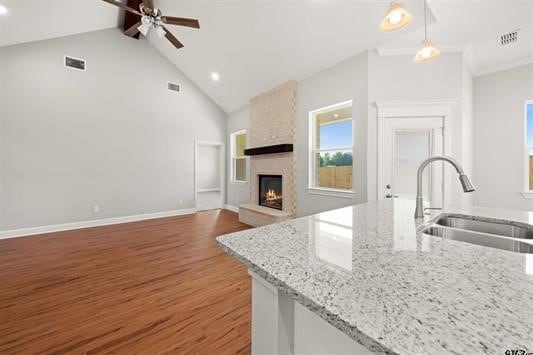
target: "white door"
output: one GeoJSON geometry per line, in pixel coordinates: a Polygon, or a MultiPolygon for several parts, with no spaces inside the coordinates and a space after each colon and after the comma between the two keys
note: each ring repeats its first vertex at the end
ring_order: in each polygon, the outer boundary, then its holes
{"type": "MultiPolygon", "coordinates": [[[[411,199],[416,198],[417,170],[421,162],[431,156],[443,154],[443,118],[430,118],[388,118],[384,120],[382,145],[383,153],[382,185],[379,189],[381,197],[397,197],[411,199]]],[[[426,168],[423,175],[423,192],[425,201],[430,201],[432,206],[440,207],[443,203],[443,168],[441,162],[435,162],[426,168]]]]}
{"type": "Polygon", "coordinates": [[[205,210],[218,209],[223,207],[224,187],[224,145],[221,143],[214,143],[197,141],[195,149],[195,196],[196,210],[200,211],[205,210]]]}

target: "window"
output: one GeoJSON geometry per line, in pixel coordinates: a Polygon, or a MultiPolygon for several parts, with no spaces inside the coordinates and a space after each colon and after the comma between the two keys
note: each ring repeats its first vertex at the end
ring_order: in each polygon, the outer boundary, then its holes
{"type": "Polygon", "coordinates": [[[528,178],[527,185],[527,189],[525,190],[533,191],[533,101],[528,101],[525,106],[526,126],[526,131],[527,157],[526,155],[527,163],[527,169],[528,173],[527,174],[528,178]]]}
{"type": "Polygon", "coordinates": [[[246,131],[242,130],[231,134],[230,138],[231,142],[231,182],[236,183],[246,183],[247,179],[247,157],[243,154],[246,147],[246,131]]]}
{"type": "Polygon", "coordinates": [[[310,112],[310,156],[309,163],[310,165],[309,188],[317,190],[337,192],[353,192],[353,135],[352,102],[348,101],[321,109],[310,112]]]}

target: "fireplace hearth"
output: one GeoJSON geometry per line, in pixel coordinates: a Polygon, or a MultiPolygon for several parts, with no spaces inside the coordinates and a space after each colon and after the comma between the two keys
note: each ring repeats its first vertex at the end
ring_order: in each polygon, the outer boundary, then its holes
{"type": "Polygon", "coordinates": [[[280,210],[284,209],[283,208],[282,185],[282,175],[259,175],[259,205],[280,210]]]}

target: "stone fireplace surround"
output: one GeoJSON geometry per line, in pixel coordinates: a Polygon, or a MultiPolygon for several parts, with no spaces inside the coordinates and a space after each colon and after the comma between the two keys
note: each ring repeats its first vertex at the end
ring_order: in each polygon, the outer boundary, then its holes
{"type": "MultiPolygon", "coordinates": [[[[294,218],[296,214],[296,152],[285,152],[272,154],[256,155],[250,157],[250,203],[239,205],[239,221],[254,226],[258,226],[275,223],[294,218]],[[283,200],[283,211],[259,205],[259,175],[282,175],[283,200]]],[[[249,148],[255,148],[280,144],[295,144],[296,112],[296,81],[292,80],[251,99],[250,104],[250,119],[249,148]]]]}

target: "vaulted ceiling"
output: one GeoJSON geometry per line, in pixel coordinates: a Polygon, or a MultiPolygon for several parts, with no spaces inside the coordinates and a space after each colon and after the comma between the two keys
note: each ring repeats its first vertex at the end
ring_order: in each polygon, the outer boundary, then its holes
{"type": "MultiPolygon", "coordinates": [[[[225,111],[230,112],[246,104],[250,98],[288,79],[302,79],[365,50],[378,48],[381,54],[413,53],[423,37],[423,0],[403,0],[416,19],[407,29],[398,33],[381,34],[377,27],[389,4],[389,0],[205,0],[155,0],[155,4],[167,15],[198,18],[201,25],[200,30],[172,26],[171,31],[185,44],[184,48],[177,50],[167,42],[152,37],[151,42],[225,111]],[[220,74],[220,81],[211,80],[212,71],[220,74]]],[[[445,51],[466,50],[471,64],[478,73],[502,64],[533,59],[533,0],[427,0],[437,22],[430,27],[431,38],[445,51]],[[521,29],[521,43],[503,48],[497,45],[497,36],[503,32],[521,29]]],[[[117,8],[99,0],[0,0],[8,9],[8,14],[0,17],[0,46],[58,37],[113,27],[120,23],[121,15],[117,8]]]]}
{"type": "MultiPolygon", "coordinates": [[[[218,1],[158,1],[163,13],[181,16],[199,18],[202,27],[199,31],[173,28],[173,32],[186,45],[182,52],[176,51],[165,41],[152,41],[156,46],[218,104],[228,113],[247,103],[249,99],[289,79],[302,79],[365,50],[374,48],[406,33],[385,34],[380,32],[377,27],[390,4],[389,0],[343,0],[339,1],[283,0],[266,1],[248,0],[218,1]],[[209,75],[213,71],[220,74],[220,81],[214,82],[209,75]]],[[[422,26],[422,6],[415,6],[416,1],[406,1],[416,19],[408,30],[413,31],[422,26]]]]}
{"type": "Polygon", "coordinates": [[[0,17],[0,46],[10,45],[65,36],[114,27],[119,23],[121,17],[117,8],[98,0],[0,0],[0,4],[6,6],[8,13],[0,17]]]}
{"type": "MultiPolygon", "coordinates": [[[[153,37],[152,43],[222,108],[228,113],[246,104],[250,98],[278,84],[290,79],[302,79],[367,49],[374,48],[406,33],[388,34],[381,33],[376,27],[389,6],[389,0],[291,0],[230,0],[226,1],[206,0],[154,0],[164,14],[182,17],[199,18],[201,30],[170,26],[173,33],[186,45],[178,51],[167,42],[153,37]],[[211,72],[219,72],[221,81],[214,82],[211,78],[211,72]]],[[[0,46],[67,35],[116,26],[118,21],[118,8],[98,0],[0,0],[9,10],[8,16],[0,17],[0,46]]],[[[411,32],[422,25],[422,7],[413,5],[419,0],[406,0],[416,19],[410,27],[411,32]]]]}

